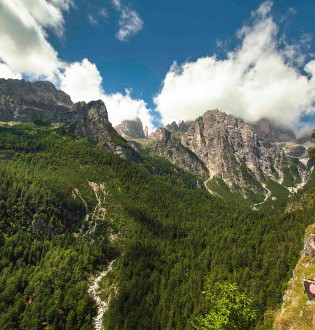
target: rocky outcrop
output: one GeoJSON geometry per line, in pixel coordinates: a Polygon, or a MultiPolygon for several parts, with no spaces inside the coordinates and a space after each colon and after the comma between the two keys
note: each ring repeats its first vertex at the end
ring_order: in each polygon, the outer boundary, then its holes
{"type": "Polygon", "coordinates": [[[242,120],[224,113],[217,110],[208,111],[196,120],[190,127],[186,133],[182,135],[181,140],[184,145],[195,153],[206,165],[211,175],[222,178],[231,190],[240,190],[245,196],[253,191],[262,194],[265,192],[264,188],[260,185],[258,180],[262,179],[266,173],[271,174],[275,171],[274,166],[282,163],[282,154],[260,141],[251,126],[242,120]]]}
{"type": "Polygon", "coordinates": [[[211,176],[222,178],[232,191],[240,193],[246,197],[250,196],[253,192],[261,194],[267,194],[261,183],[268,178],[289,185],[301,180],[301,172],[305,171],[305,166],[296,159],[294,165],[289,157],[288,158],[280,147],[276,146],[261,138],[254,127],[240,119],[217,110],[206,111],[206,113],[197,119],[181,137],[181,143],[195,153],[204,163],[208,169],[211,176]]]}
{"type": "Polygon", "coordinates": [[[266,120],[261,120],[256,126],[245,122],[241,119],[217,110],[210,110],[193,122],[182,122],[178,124],[174,122],[166,126],[166,129],[159,128],[150,138],[149,150],[151,154],[167,158],[168,160],[186,170],[204,177],[206,173],[212,178],[222,179],[230,191],[241,195],[247,198],[252,198],[254,193],[263,197],[262,202],[272,196],[266,185],[267,180],[271,179],[287,187],[292,192],[304,185],[307,175],[308,162],[303,159],[298,159],[306,154],[306,148],[294,142],[274,142],[278,140],[296,139],[294,133],[288,130],[280,128],[266,120]]]}
{"type": "Polygon", "coordinates": [[[158,128],[152,135],[150,138],[149,150],[151,155],[163,157],[169,160],[169,161],[183,169],[201,177],[204,178],[208,177],[208,171],[205,165],[192,151],[187,148],[182,144],[177,136],[173,134],[165,128],[158,128]]]}
{"type": "Polygon", "coordinates": [[[147,140],[149,136],[149,134],[148,127],[146,126],[145,125],[144,131],[144,135],[147,140]]]}
{"type": "Polygon", "coordinates": [[[304,252],[306,256],[314,257],[315,255],[315,234],[309,234],[309,235],[305,237],[304,244],[304,252]]]}
{"type": "Polygon", "coordinates": [[[315,225],[313,224],[306,229],[304,240],[304,248],[293,272],[292,277],[288,283],[286,291],[283,297],[283,302],[280,310],[275,315],[273,329],[278,330],[292,330],[315,329],[315,304],[314,300],[309,300],[304,290],[304,281],[308,279],[314,279],[315,269],[315,258],[314,260],[315,253],[314,249],[315,225]]]}
{"type": "Polygon", "coordinates": [[[135,162],[139,162],[140,158],[137,152],[128,145],[126,141],[114,129],[108,119],[108,115],[106,107],[102,100],[92,101],[88,103],[83,102],[79,102],[74,105],[73,111],[65,115],[62,120],[70,132],[79,136],[85,137],[92,142],[127,159],[131,160],[135,162]]]}
{"type": "Polygon", "coordinates": [[[167,129],[172,133],[185,133],[193,123],[193,121],[181,121],[178,125],[175,121],[170,124],[167,125],[166,128],[167,129]]]}
{"type": "Polygon", "coordinates": [[[253,124],[253,128],[254,128],[257,134],[258,138],[262,139],[271,143],[276,142],[296,141],[296,137],[294,131],[288,128],[284,128],[274,123],[271,120],[264,118],[253,124]]]}
{"type": "Polygon", "coordinates": [[[131,138],[134,139],[140,139],[145,138],[145,135],[142,122],[139,118],[134,119],[136,120],[126,120],[122,121],[122,123],[115,127],[115,130],[123,137],[127,139],[131,138]]]}
{"type": "Polygon", "coordinates": [[[300,158],[304,156],[307,157],[307,151],[306,147],[302,145],[289,142],[283,145],[283,149],[286,154],[291,157],[298,158],[300,158]]]}
{"type": "Polygon", "coordinates": [[[33,83],[22,80],[8,79],[0,79],[0,121],[32,122],[42,122],[58,124],[62,129],[69,133],[88,138],[92,142],[127,159],[138,162],[140,157],[114,129],[109,121],[106,107],[102,100],[88,102],[90,103],[80,102],[73,104],[69,95],[55,88],[53,84],[49,82],[37,82],[33,83]]]}
{"type": "Polygon", "coordinates": [[[57,123],[64,114],[72,110],[73,104],[69,95],[68,95],[62,91],[56,89],[52,83],[45,81],[31,83],[23,80],[9,79],[0,79],[0,121],[11,121],[28,122],[34,120],[46,120],[57,123]]]}

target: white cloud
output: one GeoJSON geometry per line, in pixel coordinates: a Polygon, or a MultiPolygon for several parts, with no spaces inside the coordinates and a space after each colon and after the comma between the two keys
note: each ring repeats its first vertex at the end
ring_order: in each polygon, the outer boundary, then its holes
{"type": "Polygon", "coordinates": [[[261,17],[265,17],[270,13],[273,6],[273,2],[268,0],[268,1],[263,2],[257,10],[252,13],[252,17],[253,16],[255,17],[256,15],[261,17]]]}
{"type": "MultiPolygon", "coordinates": [[[[56,51],[46,39],[46,29],[52,29],[57,35],[62,35],[64,22],[62,11],[70,9],[73,4],[73,0],[0,0],[0,78],[18,78],[27,77],[33,80],[40,79],[46,79],[53,82],[70,95],[73,101],[89,101],[97,99],[103,99],[108,109],[110,119],[115,126],[125,119],[132,119],[139,116],[152,131],[153,127],[149,111],[145,102],[140,99],[133,99],[129,91],[125,93],[106,94],[102,88],[102,78],[95,64],[84,58],[81,62],[67,63],[60,60],[56,51]]],[[[107,11],[103,8],[99,11],[98,16],[106,17],[107,11]]]]}
{"type": "Polygon", "coordinates": [[[69,2],[64,2],[58,1],[55,3],[44,0],[22,0],[21,2],[38,23],[43,27],[47,28],[51,28],[57,35],[61,37],[64,32],[64,21],[63,17],[62,10],[69,8],[69,2]]]}
{"type": "Polygon", "coordinates": [[[83,59],[82,62],[71,63],[60,76],[60,88],[64,91],[69,94],[74,102],[83,101],[88,101],[95,100],[101,98],[102,92],[101,84],[102,82],[102,78],[95,64],[93,64],[87,59],[83,59]]]}
{"type": "Polygon", "coordinates": [[[107,8],[101,8],[99,11],[93,14],[89,14],[88,17],[88,19],[90,23],[92,26],[96,26],[98,23],[100,18],[104,19],[108,17],[108,13],[106,9],[107,8]]]}
{"type": "Polygon", "coordinates": [[[299,123],[296,128],[296,134],[297,138],[306,137],[310,137],[314,129],[314,125],[307,123],[299,123]]]}
{"type": "Polygon", "coordinates": [[[98,23],[97,19],[91,14],[89,14],[88,17],[88,19],[91,25],[96,26],[98,23]]]}
{"type": "Polygon", "coordinates": [[[23,2],[18,0],[14,1],[10,0],[0,0],[0,60],[8,65],[12,71],[29,75],[45,75],[52,78],[52,73],[56,71],[61,64],[56,52],[46,39],[44,30],[34,17],[31,12],[23,2]]]}
{"type": "Polygon", "coordinates": [[[16,79],[21,79],[21,75],[19,73],[13,72],[9,66],[4,63],[0,63],[0,77],[2,78],[9,79],[7,78],[16,79]]]}
{"type": "Polygon", "coordinates": [[[61,10],[68,11],[72,5],[73,7],[74,5],[74,0],[50,0],[51,3],[55,6],[61,9],[61,10]]]}
{"type": "Polygon", "coordinates": [[[315,61],[309,63],[305,66],[308,76],[304,75],[298,70],[297,65],[304,65],[306,57],[298,46],[284,43],[279,47],[278,27],[270,14],[273,2],[267,1],[262,4],[256,12],[252,13],[253,24],[243,26],[237,33],[241,44],[232,51],[228,52],[226,58],[220,60],[214,56],[202,57],[193,62],[189,62],[181,64],[174,63],[165,77],[161,91],[154,100],[161,115],[164,123],[181,120],[192,120],[203,114],[206,110],[215,108],[243,118],[248,121],[253,121],[266,117],[286,125],[293,127],[298,123],[303,112],[314,112],[313,104],[315,100],[315,85],[313,75],[315,75],[315,61]]]}
{"type": "Polygon", "coordinates": [[[84,61],[70,64],[61,76],[60,81],[62,90],[69,94],[74,102],[80,101],[84,101],[88,102],[92,100],[102,99],[106,105],[108,111],[109,119],[114,126],[118,125],[122,120],[129,119],[134,119],[138,117],[142,120],[143,124],[148,127],[150,132],[153,130],[152,118],[145,102],[140,99],[132,99],[130,90],[126,90],[125,94],[118,93],[110,94],[105,93],[102,87],[102,78],[96,66],[86,59],[82,60],[84,61]]]}
{"type": "Polygon", "coordinates": [[[138,33],[142,28],[143,26],[143,22],[138,13],[134,10],[126,6],[122,5],[121,1],[119,0],[112,0],[113,4],[118,11],[120,16],[119,20],[119,24],[120,28],[118,32],[116,34],[117,39],[121,41],[126,41],[131,37],[138,33]]]}
{"type": "Polygon", "coordinates": [[[107,18],[108,17],[108,13],[106,9],[107,8],[101,8],[99,12],[99,15],[102,17],[107,18]]]}

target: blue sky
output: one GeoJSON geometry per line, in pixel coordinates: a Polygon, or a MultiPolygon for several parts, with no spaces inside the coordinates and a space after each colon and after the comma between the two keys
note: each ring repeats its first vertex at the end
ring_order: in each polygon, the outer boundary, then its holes
{"type": "MultiPolygon", "coordinates": [[[[76,2],[77,8],[72,9],[66,16],[65,35],[63,39],[51,38],[52,43],[58,51],[62,59],[72,62],[85,57],[96,64],[103,78],[103,87],[110,93],[122,91],[126,88],[133,88],[133,96],[144,98],[153,109],[152,98],[158,91],[173,61],[182,62],[195,60],[200,57],[215,53],[222,56],[227,48],[235,46],[235,33],[249,18],[252,11],[256,9],[263,2],[255,0],[198,0],[194,1],[164,0],[138,0],[126,2],[139,13],[144,23],[141,31],[126,42],[119,41],[115,36],[117,29],[117,14],[110,0],[98,1],[80,1],[76,2]],[[98,12],[103,8],[107,9],[108,17],[104,18],[100,17],[97,25],[90,25],[88,18],[88,14],[98,17],[98,12]],[[218,47],[218,41],[225,42],[225,47],[218,47]]],[[[295,1],[282,0],[275,2],[273,10],[275,16],[279,21],[285,17],[283,24],[283,30],[291,40],[296,41],[304,34],[315,32],[315,21],[312,14],[315,10],[315,1],[295,1]],[[291,8],[297,12],[292,13],[291,8]]]]}
{"type": "Polygon", "coordinates": [[[138,115],[151,125],[174,120],[193,119],[208,109],[216,107],[250,121],[268,117],[282,124],[299,129],[312,122],[314,101],[312,76],[313,72],[315,22],[313,18],[315,3],[309,0],[282,0],[274,1],[236,0],[157,1],[149,0],[50,0],[16,0],[17,6],[13,6],[10,0],[0,0],[0,32],[0,76],[24,78],[32,80],[48,79],[67,91],[76,102],[81,95],[84,100],[97,97],[103,98],[109,109],[110,117],[116,125],[120,120],[138,115]],[[270,88],[262,92],[262,99],[273,101],[255,104],[254,86],[258,89],[269,84],[270,88]],[[19,58],[21,39],[29,41],[29,56],[24,54],[19,58]],[[256,45],[255,38],[267,39],[264,45],[256,45]],[[15,47],[8,47],[8,39],[14,43],[15,47]],[[230,83],[229,75],[234,84],[227,88],[230,83]],[[291,96],[295,89],[299,95],[291,96]],[[271,70],[270,80],[266,79],[271,70]],[[279,88],[280,94],[273,93],[279,88]],[[202,76],[199,82],[198,75],[202,76]]]}

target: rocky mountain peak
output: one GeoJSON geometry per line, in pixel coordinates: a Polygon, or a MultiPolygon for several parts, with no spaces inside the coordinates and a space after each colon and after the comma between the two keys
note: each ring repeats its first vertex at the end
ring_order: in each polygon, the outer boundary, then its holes
{"type": "MultiPolygon", "coordinates": [[[[259,194],[264,194],[264,187],[259,183],[269,178],[280,183],[293,184],[298,181],[305,170],[305,166],[297,161],[297,165],[293,165],[291,160],[285,154],[282,149],[269,143],[269,139],[265,140],[263,135],[259,135],[255,126],[245,122],[241,119],[215,109],[205,112],[203,116],[199,117],[181,137],[182,144],[191,150],[204,162],[210,173],[211,177],[217,177],[223,180],[232,191],[241,193],[244,196],[250,196],[253,192],[259,194]],[[287,169],[292,167],[296,168],[292,173],[287,169]],[[289,176],[290,180],[285,177],[289,176]]],[[[270,132],[275,132],[274,126],[270,126],[273,130],[270,132]]]]}
{"type": "Polygon", "coordinates": [[[158,127],[152,135],[153,138],[155,138],[160,141],[166,141],[170,140],[172,134],[171,133],[168,129],[160,127],[158,127]]]}
{"type": "Polygon", "coordinates": [[[151,155],[158,156],[168,159],[172,163],[180,167],[185,170],[205,179],[209,174],[207,169],[201,160],[190,150],[185,147],[181,142],[177,134],[172,134],[169,130],[165,128],[160,127],[155,130],[150,137],[146,145],[149,149],[151,155]]]}
{"type": "Polygon", "coordinates": [[[74,105],[73,110],[69,113],[63,118],[63,122],[68,126],[70,126],[72,131],[76,134],[81,136],[88,137],[91,141],[100,145],[106,145],[111,142],[111,138],[112,134],[116,133],[108,120],[108,115],[106,107],[102,99],[97,101],[85,102],[79,102],[74,105]]]}
{"type": "Polygon", "coordinates": [[[71,110],[73,106],[70,96],[63,92],[55,88],[53,84],[49,82],[43,81],[33,83],[15,79],[0,79],[0,121],[14,121],[27,122],[35,119],[46,120],[54,122],[58,122],[63,115],[71,110]]]}
{"type": "Polygon", "coordinates": [[[128,138],[139,139],[146,138],[142,122],[138,116],[136,119],[132,120],[126,120],[122,121],[122,123],[115,127],[116,131],[125,138],[128,139],[128,138]]]}
{"type": "Polygon", "coordinates": [[[242,119],[226,113],[217,109],[212,109],[214,110],[209,110],[204,113],[202,117],[202,118],[205,123],[210,123],[212,122],[217,124],[215,125],[221,124],[225,125],[223,126],[230,125],[235,125],[244,124],[244,122],[242,119]]]}
{"type": "Polygon", "coordinates": [[[40,81],[32,83],[24,80],[12,79],[6,79],[0,78],[0,88],[1,96],[10,96],[17,99],[22,102],[28,105],[61,105],[67,107],[71,107],[73,104],[69,95],[62,91],[57,89],[51,82],[45,81],[40,81]]]}
{"type": "Polygon", "coordinates": [[[185,133],[193,122],[194,121],[182,121],[178,124],[174,121],[170,124],[166,125],[166,129],[167,129],[172,133],[185,133]]]}
{"type": "Polygon", "coordinates": [[[263,118],[254,123],[253,126],[257,133],[258,137],[263,139],[271,143],[277,142],[296,141],[296,137],[294,131],[289,128],[285,127],[283,127],[277,124],[266,118],[263,118]]]}
{"type": "Polygon", "coordinates": [[[80,113],[89,117],[89,119],[95,121],[108,122],[108,113],[105,105],[103,101],[102,100],[99,100],[95,101],[91,101],[87,103],[86,102],[82,102],[76,103],[74,107],[74,111],[76,111],[80,113]]]}

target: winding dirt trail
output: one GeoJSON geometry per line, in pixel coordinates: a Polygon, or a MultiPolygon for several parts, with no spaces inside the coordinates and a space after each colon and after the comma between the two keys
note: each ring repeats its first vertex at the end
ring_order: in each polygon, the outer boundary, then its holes
{"type": "Polygon", "coordinates": [[[214,192],[209,188],[208,189],[207,184],[213,177],[214,176],[210,176],[204,183],[204,185],[207,190],[211,195],[216,196],[222,198],[220,195],[214,192]]]}
{"type": "Polygon", "coordinates": [[[267,190],[267,195],[266,193],[265,198],[263,202],[258,203],[254,204],[254,207],[258,205],[261,205],[265,203],[271,195],[272,193],[266,186],[266,184],[262,183],[263,188],[266,190],[267,190]]]}

